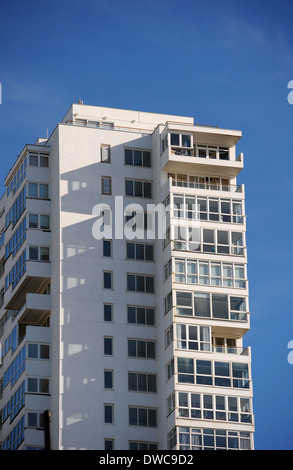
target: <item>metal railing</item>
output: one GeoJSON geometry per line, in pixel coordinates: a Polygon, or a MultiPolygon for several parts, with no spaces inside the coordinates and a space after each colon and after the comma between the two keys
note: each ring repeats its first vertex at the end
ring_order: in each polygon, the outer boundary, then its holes
{"type": "Polygon", "coordinates": [[[227,185],[222,183],[218,183],[202,182],[171,178],[171,185],[176,187],[180,187],[198,189],[208,190],[215,191],[235,192],[242,193],[243,191],[243,185],[233,185],[229,184],[227,185]]]}

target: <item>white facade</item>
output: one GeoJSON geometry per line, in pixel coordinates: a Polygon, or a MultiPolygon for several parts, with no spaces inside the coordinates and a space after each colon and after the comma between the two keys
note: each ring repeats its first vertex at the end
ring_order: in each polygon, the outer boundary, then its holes
{"type": "Polygon", "coordinates": [[[23,149],[5,181],[8,190],[0,201],[1,319],[0,339],[2,350],[0,409],[2,413],[1,441],[3,449],[44,448],[43,410],[51,411],[51,440],[53,449],[140,449],[253,448],[253,430],[251,363],[250,348],[243,348],[243,337],[250,327],[245,236],[244,187],[237,185],[237,177],[243,166],[243,154],[237,157],[235,148],[242,132],[194,124],[193,118],[73,104],[47,140],[41,139],[23,149]],[[167,238],[135,239],[120,236],[126,219],[130,225],[135,220],[123,210],[130,204],[138,204],[149,213],[151,204],[163,204],[170,210],[166,226],[167,238]],[[112,208],[112,238],[98,239],[94,224],[102,220],[97,208],[103,203],[112,208]],[[197,224],[195,240],[183,240],[184,230],[193,223],[197,224]],[[180,237],[175,231],[180,221],[183,226],[180,237]]]}

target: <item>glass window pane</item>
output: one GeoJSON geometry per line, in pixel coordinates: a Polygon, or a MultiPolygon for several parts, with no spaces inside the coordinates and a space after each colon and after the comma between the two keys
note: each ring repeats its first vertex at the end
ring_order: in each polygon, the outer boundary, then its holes
{"type": "Polygon", "coordinates": [[[106,304],[108,305],[104,305],[104,321],[112,321],[112,305],[106,304]]]}
{"type": "Polygon", "coordinates": [[[134,340],[128,340],[128,356],[132,357],[136,357],[137,352],[136,351],[136,341],[134,340]]]}
{"type": "Polygon", "coordinates": [[[145,310],[146,309],[142,308],[137,307],[137,324],[145,324],[145,310]]]}
{"type": "Polygon", "coordinates": [[[104,373],[104,387],[108,389],[112,389],[113,383],[113,372],[111,371],[105,370],[104,373]]]}
{"type": "Polygon", "coordinates": [[[220,231],[218,230],[217,232],[218,244],[227,245],[228,245],[228,232],[226,231],[220,231]]]}
{"type": "Polygon", "coordinates": [[[194,293],[194,315],[197,316],[206,317],[210,317],[210,294],[202,293],[194,293]]]}
{"type": "Polygon", "coordinates": [[[212,294],[212,305],[213,317],[216,318],[228,318],[228,295],[212,294]]]}
{"type": "Polygon", "coordinates": [[[29,412],[27,416],[27,426],[30,427],[38,427],[38,414],[36,413],[29,412]]]}
{"type": "Polygon", "coordinates": [[[29,197],[33,197],[37,198],[38,196],[38,187],[37,183],[29,183],[28,188],[28,193],[29,197]]]}
{"type": "Polygon", "coordinates": [[[107,355],[112,355],[112,338],[106,337],[108,338],[104,338],[104,354],[107,355]]]}
{"type": "Polygon", "coordinates": [[[127,275],[127,290],[131,291],[135,291],[135,276],[133,275],[127,275]]]}
{"type": "Polygon", "coordinates": [[[134,165],[137,166],[142,166],[142,151],[140,150],[135,150],[133,151],[134,157],[134,165]]]}
{"type": "Polygon", "coordinates": [[[192,300],[191,293],[185,292],[176,292],[176,301],[177,305],[188,306],[192,307],[192,300]]]}
{"type": "Polygon", "coordinates": [[[129,408],[129,425],[135,425],[135,427],[138,423],[137,420],[137,409],[135,408],[129,408]]]}
{"type": "Polygon", "coordinates": [[[132,196],[134,195],[133,190],[133,181],[131,180],[126,180],[125,183],[125,192],[126,196],[132,196]]]}
{"type": "Polygon", "coordinates": [[[138,410],[138,414],[139,426],[147,426],[148,423],[147,418],[147,409],[139,408],[138,410]]]}
{"type": "Polygon", "coordinates": [[[112,287],[112,273],[110,272],[104,272],[104,288],[107,289],[111,289],[112,287]]]}
{"type": "Polygon", "coordinates": [[[147,391],[147,378],[146,374],[137,374],[137,390],[140,391],[147,391]]]}
{"type": "Polygon", "coordinates": [[[49,359],[49,345],[41,344],[40,347],[40,358],[43,359],[49,359]]]}
{"type": "Polygon", "coordinates": [[[111,241],[109,240],[103,240],[103,256],[106,257],[111,257],[111,241]]]}
{"type": "Polygon", "coordinates": [[[29,214],[29,228],[38,228],[38,215],[36,214],[29,214]]]}
{"type": "Polygon", "coordinates": [[[48,185],[46,184],[40,184],[40,195],[39,193],[40,198],[44,198],[48,199],[49,195],[48,189],[48,185]]]}
{"type": "Polygon", "coordinates": [[[38,260],[39,254],[39,252],[38,247],[30,246],[29,249],[29,259],[32,260],[38,260]]]}
{"type": "Polygon", "coordinates": [[[48,231],[49,227],[49,216],[47,215],[41,215],[40,218],[40,228],[45,230],[46,228],[48,231]]]}
{"type": "Polygon", "coordinates": [[[38,391],[38,379],[34,378],[28,378],[27,381],[28,392],[35,393],[39,392],[38,391]]]}
{"type": "Polygon", "coordinates": [[[146,167],[151,167],[151,152],[147,151],[143,151],[143,166],[146,167]]]}
{"type": "Polygon", "coordinates": [[[155,321],[154,313],[154,309],[146,309],[146,323],[149,325],[154,325],[155,321]]]}
{"type": "Polygon", "coordinates": [[[130,149],[125,149],[125,165],[131,165],[133,164],[133,160],[132,155],[133,157],[133,151],[130,149]]]}
{"type": "Polygon", "coordinates": [[[191,139],[190,135],[184,135],[183,133],[182,138],[182,146],[185,147],[190,147],[191,145],[191,139]]]}
{"type": "Polygon", "coordinates": [[[43,378],[39,379],[39,385],[40,389],[39,392],[42,393],[49,393],[49,380],[47,379],[41,379],[43,378]]]}
{"type": "Polygon", "coordinates": [[[49,248],[47,247],[40,247],[40,260],[43,261],[49,261],[49,248]]]}
{"type": "Polygon", "coordinates": [[[29,158],[29,165],[32,166],[38,166],[38,156],[36,155],[30,155],[29,158]]]}
{"type": "Polygon", "coordinates": [[[171,145],[175,145],[179,146],[179,134],[177,134],[171,133],[171,145]]]}
{"type": "Polygon", "coordinates": [[[105,405],[104,408],[104,417],[105,423],[112,423],[113,419],[113,406],[111,405],[105,405]]]}
{"type": "Polygon", "coordinates": [[[40,159],[40,166],[43,167],[48,167],[49,165],[49,158],[44,156],[41,156],[40,159]]]}
{"type": "Polygon", "coordinates": [[[151,198],[152,196],[152,187],[151,183],[147,182],[145,182],[144,185],[144,197],[147,198],[151,198]]]}
{"type": "Polygon", "coordinates": [[[30,343],[28,345],[28,358],[38,358],[38,344],[34,344],[30,343]]]}
{"type": "Polygon", "coordinates": [[[134,195],[137,197],[142,197],[143,195],[143,186],[141,181],[134,181],[134,195]]]}

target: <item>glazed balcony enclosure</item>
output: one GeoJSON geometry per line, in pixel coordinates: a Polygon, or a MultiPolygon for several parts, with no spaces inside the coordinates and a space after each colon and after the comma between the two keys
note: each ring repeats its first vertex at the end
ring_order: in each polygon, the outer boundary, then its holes
{"type": "Polygon", "coordinates": [[[161,169],[165,171],[172,172],[211,175],[215,174],[221,177],[235,178],[243,168],[243,153],[236,157],[235,152],[235,145],[241,137],[241,132],[239,131],[221,129],[213,127],[200,126],[178,125],[175,123],[167,123],[161,135],[161,169]]]}

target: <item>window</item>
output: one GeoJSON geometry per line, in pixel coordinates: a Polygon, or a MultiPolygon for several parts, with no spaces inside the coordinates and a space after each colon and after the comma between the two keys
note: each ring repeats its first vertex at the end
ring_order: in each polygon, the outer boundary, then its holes
{"type": "Polygon", "coordinates": [[[111,337],[104,337],[104,355],[113,355],[113,338],[111,337]]]}
{"type": "Polygon", "coordinates": [[[4,388],[10,383],[12,387],[24,371],[25,369],[25,361],[26,357],[25,346],[24,346],[17,355],[8,368],[4,373],[3,385],[3,389],[4,388]]]}
{"type": "Polygon", "coordinates": [[[35,152],[30,152],[29,155],[29,164],[30,166],[49,167],[49,155],[47,154],[42,154],[35,152]]]}
{"type": "Polygon", "coordinates": [[[104,304],[104,321],[111,322],[112,322],[112,304],[104,304]]]}
{"type": "Polygon", "coordinates": [[[125,160],[125,165],[137,166],[144,167],[151,167],[151,152],[148,150],[126,148],[124,152],[125,160]]]}
{"type": "Polygon", "coordinates": [[[28,228],[33,229],[49,230],[50,228],[50,219],[49,215],[35,214],[28,214],[28,228]]]}
{"type": "Polygon", "coordinates": [[[211,351],[211,340],[210,327],[204,326],[192,325],[180,324],[176,324],[176,329],[177,347],[178,349],[207,351],[211,351]]]}
{"type": "Polygon", "coordinates": [[[137,260],[144,261],[153,261],[154,259],[153,253],[154,249],[152,244],[138,243],[127,242],[126,244],[127,252],[127,259],[137,260]]]}
{"type": "Polygon", "coordinates": [[[166,375],[168,381],[173,375],[174,377],[175,370],[174,359],[172,359],[166,366],[166,375]]]}
{"type": "Polygon", "coordinates": [[[113,371],[111,370],[104,370],[104,388],[107,389],[112,389],[113,387],[113,371]]]}
{"type": "Polygon", "coordinates": [[[45,344],[32,343],[28,343],[28,358],[31,359],[49,359],[49,345],[45,344]]]}
{"type": "Polygon", "coordinates": [[[225,254],[229,254],[243,256],[244,254],[244,249],[243,232],[233,232],[221,230],[195,228],[179,226],[174,225],[174,249],[185,251],[198,251],[210,253],[225,254]]]}
{"type": "Polygon", "coordinates": [[[193,384],[194,382],[194,368],[193,359],[191,358],[177,358],[177,362],[178,380],[179,383],[188,383],[193,384]]]}
{"type": "Polygon", "coordinates": [[[154,443],[135,441],[130,441],[129,444],[129,450],[141,450],[145,451],[150,450],[157,450],[158,445],[154,443]]]}
{"type": "Polygon", "coordinates": [[[187,134],[170,133],[170,142],[172,146],[189,147],[191,147],[191,136],[187,134]]]}
{"type": "Polygon", "coordinates": [[[48,184],[36,183],[28,183],[28,197],[33,198],[48,199],[49,197],[49,186],[48,184]]]}
{"type": "Polygon", "coordinates": [[[152,276],[147,276],[135,274],[127,274],[127,290],[130,291],[137,292],[154,293],[154,277],[152,276]]]}
{"type": "Polygon", "coordinates": [[[49,247],[43,247],[33,246],[29,246],[28,249],[28,259],[32,261],[46,261],[44,262],[50,261],[50,256],[49,247]]]}
{"type": "Polygon", "coordinates": [[[144,408],[133,407],[129,407],[129,425],[133,426],[152,427],[156,427],[157,425],[157,411],[156,409],[144,408]]]}
{"type": "Polygon", "coordinates": [[[23,182],[26,176],[27,158],[28,157],[24,157],[20,162],[18,166],[12,175],[10,180],[8,182],[6,188],[7,186],[7,198],[12,191],[13,194],[18,190],[20,186],[23,182]]]}
{"type": "Polygon", "coordinates": [[[38,214],[29,214],[29,228],[37,228],[35,229],[39,228],[39,223],[38,218],[39,220],[38,214]]]}
{"type": "Polygon", "coordinates": [[[173,217],[179,218],[215,221],[239,224],[243,224],[243,204],[241,200],[236,200],[219,198],[198,196],[193,196],[185,194],[173,194],[173,217]]]}
{"type": "Polygon", "coordinates": [[[104,439],[104,450],[114,450],[114,439],[104,439]]]}
{"type": "Polygon", "coordinates": [[[229,148],[225,147],[221,147],[209,145],[196,145],[195,149],[195,156],[202,158],[216,159],[225,160],[229,160],[229,148]]]}
{"type": "Polygon", "coordinates": [[[125,183],[125,195],[128,196],[132,196],[146,198],[152,198],[152,183],[150,182],[138,180],[126,180],[125,183]]]}
{"type": "Polygon", "coordinates": [[[170,292],[164,299],[164,306],[165,314],[171,309],[173,305],[173,301],[172,292],[170,292]]]}
{"type": "Polygon", "coordinates": [[[155,323],[155,313],[154,308],[143,307],[135,306],[128,306],[127,309],[127,315],[128,323],[134,324],[145,325],[154,325],[155,323]]]}
{"type": "Polygon", "coordinates": [[[172,273],[172,259],[171,259],[165,264],[164,269],[164,280],[166,281],[168,278],[172,273]]]}
{"type": "Polygon", "coordinates": [[[112,271],[104,271],[103,274],[103,285],[104,289],[112,289],[113,280],[112,279],[112,271]]]}
{"type": "Polygon", "coordinates": [[[199,292],[195,292],[193,293],[176,291],[176,314],[179,315],[203,317],[210,317],[220,319],[240,320],[247,321],[246,303],[246,299],[243,297],[228,296],[227,294],[214,294],[199,292]],[[192,305],[192,295],[194,300],[192,305]]]}
{"type": "Polygon", "coordinates": [[[110,195],[112,194],[111,183],[111,177],[103,176],[102,177],[102,194],[106,195],[110,195]]]}
{"type": "Polygon", "coordinates": [[[104,423],[109,424],[113,423],[114,419],[114,404],[104,404],[104,423]]]}
{"type": "Polygon", "coordinates": [[[38,156],[36,155],[30,155],[29,158],[29,165],[32,166],[38,166],[38,156]]]}
{"type": "Polygon", "coordinates": [[[193,313],[192,308],[192,294],[188,292],[181,292],[177,291],[176,294],[176,306],[177,304],[176,313],[178,315],[185,315],[192,316],[193,313]]]}
{"type": "Polygon", "coordinates": [[[219,429],[193,428],[184,427],[176,427],[168,434],[169,444],[169,449],[172,450],[177,445],[177,450],[210,450],[208,449],[217,450],[229,449],[250,450],[251,448],[251,436],[249,432],[234,431],[219,429]]]}
{"type": "Polygon", "coordinates": [[[12,285],[12,289],[14,289],[26,271],[26,250],[24,250],[10,271],[8,275],[5,279],[5,290],[7,290],[8,289],[10,285],[12,285]]]}
{"type": "MultiPolygon", "coordinates": [[[[1,424],[8,418],[10,417],[10,421],[12,421],[23,407],[25,403],[25,382],[23,381],[20,386],[19,386],[11,397],[9,401],[5,405],[2,412],[2,417],[1,424]]],[[[2,393],[1,396],[2,398],[2,393]]]]}
{"type": "Polygon", "coordinates": [[[23,415],[13,428],[7,438],[3,441],[2,448],[4,450],[16,450],[24,440],[24,436],[25,418],[23,415]]]}
{"type": "Polygon", "coordinates": [[[103,240],[103,256],[106,257],[112,257],[112,241],[110,240],[103,240]]]}
{"type": "Polygon", "coordinates": [[[150,392],[154,393],[157,391],[156,388],[156,375],[154,374],[141,373],[133,372],[128,372],[128,390],[130,391],[143,392],[150,392]]]}
{"type": "Polygon", "coordinates": [[[128,339],[128,357],[144,358],[151,359],[155,359],[155,341],[141,340],[132,339],[128,339]]]}
{"type": "Polygon", "coordinates": [[[12,257],[15,257],[17,253],[23,244],[26,239],[26,219],[25,217],[19,225],[14,234],[9,240],[5,247],[5,261],[12,253],[12,257]]]}
{"type": "Polygon", "coordinates": [[[111,153],[110,149],[111,149],[110,145],[102,144],[100,149],[101,155],[101,162],[106,163],[111,163],[111,153]]]}
{"type": "Polygon", "coordinates": [[[44,428],[44,413],[40,412],[28,412],[27,415],[27,427],[32,428],[37,428],[39,429],[44,428]]]}
{"type": "Polygon", "coordinates": [[[221,262],[217,263],[209,261],[203,261],[180,258],[175,258],[175,282],[180,283],[185,283],[205,285],[221,286],[225,287],[242,288],[246,288],[245,269],[244,264],[225,263],[221,262]]]}
{"type": "MultiPolygon", "coordinates": [[[[12,226],[14,227],[17,222],[20,218],[22,214],[26,207],[26,186],[24,186],[24,187],[20,192],[9,211],[8,212],[5,217],[5,228],[7,228],[12,221],[12,226]]],[[[3,233],[2,235],[2,239],[4,242],[3,237],[3,233]]]]}
{"type": "Polygon", "coordinates": [[[36,378],[28,377],[27,380],[27,392],[29,393],[44,394],[48,394],[49,392],[49,379],[43,378],[36,378]]]}

